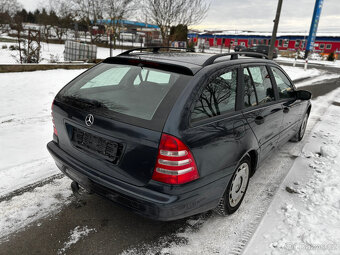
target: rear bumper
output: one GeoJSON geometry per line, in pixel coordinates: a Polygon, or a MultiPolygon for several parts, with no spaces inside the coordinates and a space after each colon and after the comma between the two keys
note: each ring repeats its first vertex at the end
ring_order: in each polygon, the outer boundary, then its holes
{"type": "Polygon", "coordinates": [[[47,144],[47,148],[54,159],[59,169],[70,178],[86,189],[105,197],[145,217],[162,221],[168,221],[183,218],[210,210],[216,207],[223,192],[229,180],[230,176],[226,176],[190,191],[186,191],[184,187],[185,193],[178,192],[179,186],[177,189],[176,195],[172,194],[165,194],[161,192],[150,189],[150,186],[155,187],[156,183],[142,187],[135,186],[119,180],[110,177],[92,169],[78,161],[62,150],[55,142],[52,141],[47,144]]]}

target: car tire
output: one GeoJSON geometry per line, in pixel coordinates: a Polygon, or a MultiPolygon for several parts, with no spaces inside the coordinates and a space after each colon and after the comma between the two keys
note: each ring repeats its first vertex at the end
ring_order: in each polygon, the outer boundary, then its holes
{"type": "Polygon", "coordinates": [[[306,113],[304,116],[303,120],[301,124],[298,132],[292,137],[290,141],[294,142],[298,142],[302,140],[304,136],[306,129],[309,116],[309,113],[306,113]]]}
{"type": "Polygon", "coordinates": [[[218,205],[215,209],[215,212],[220,215],[223,216],[234,213],[240,206],[243,200],[248,187],[249,181],[251,174],[251,162],[248,156],[242,159],[228,184],[227,188],[223,196],[220,200],[218,205]]]}

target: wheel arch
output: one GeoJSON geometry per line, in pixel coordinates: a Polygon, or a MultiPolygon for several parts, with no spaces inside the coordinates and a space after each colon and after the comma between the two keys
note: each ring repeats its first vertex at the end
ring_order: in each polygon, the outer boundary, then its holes
{"type": "Polygon", "coordinates": [[[251,166],[251,170],[250,177],[253,176],[257,169],[258,163],[258,153],[257,151],[253,149],[253,150],[248,151],[248,153],[247,153],[250,158],[251,166]]]}
{"type": "Polygon", "coordinates": [[[251,178],[256,171],[258,166],[259,156],[258,151],[255,149],[251,149],[244,153],[240,158],[237,164],[238,166],[242,160],[246,157],[249,157],[250,159],[251,165],[251,169],[250,176],[251,178]]]}

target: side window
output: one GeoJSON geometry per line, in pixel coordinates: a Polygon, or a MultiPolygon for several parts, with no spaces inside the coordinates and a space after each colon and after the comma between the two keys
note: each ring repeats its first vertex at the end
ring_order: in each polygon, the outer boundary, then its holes
{"type": "Polygon", "coordinates": [[[275,101],[275,98],[273,88],[271,82],[270,77],[265,66],[258,66],[256,67],[249,67],[249,71],[251,75],[252,80],[253,80],[256,91],[258,102],[258,104],[263,104],[268,102],[275,101]]]}
{"type": "Polygon", "coordinates": [[[236,93],[237,79],[237,70],[232,70],[221,75],[215,78],[215,79],[205,86],[200,97],[196,100],[194,109],[191,115],[191,120],[196,121],[220,115],[226,112],[235,110],[236,93]]]}
{"type": "Polygon", "coordinates": [[[247,68],[244,68],[243,73],[245,89],[244,100],[244,105],[245,107],[256,106],[257,104],[256,96],[254,87],[248,70],[247,68]]]}
{"type": "Polygon", "coordinates": [[[281,99],[288,98],[293,98],[294,96],[293,91],[293,87],[292,85],[286,76],[282,72],[282,71],[277,68],[273,67],[271,67],[271,68],[273,72],[274,76],[277,86],[279,94],[279,98],[281,99]]]}

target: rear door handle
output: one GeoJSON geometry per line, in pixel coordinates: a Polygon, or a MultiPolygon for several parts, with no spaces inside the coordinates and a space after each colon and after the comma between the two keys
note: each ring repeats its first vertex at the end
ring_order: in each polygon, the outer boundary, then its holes
{"type": "Polygon", "coordinates": [[[257,116],[255,119],[255,123],[258,125],[260,125],[264,123],[264,117],[262,116],[257,116]]]}
{"type": "Polygon", "coordinates": [[[284,113],[288,113],[290,109],[288,107],[284,107],[283,110],[284,113]]]}

